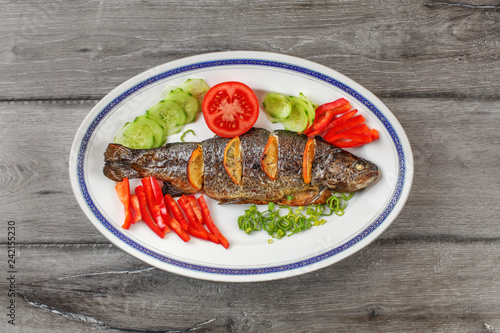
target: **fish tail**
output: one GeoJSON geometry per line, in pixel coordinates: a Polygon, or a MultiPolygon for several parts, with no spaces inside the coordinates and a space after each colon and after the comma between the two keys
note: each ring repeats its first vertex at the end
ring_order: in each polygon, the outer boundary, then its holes
{"type": "Polygon", "coordinates": [[[118,144],[109,144],[104,154],[105,160],[105,162],[117,162],[130,161],[134,158],[133,150],[122,145],[118,144]]]}
{"type": "Polygon", "coordinates": [[[141,178],[141,175],[129,165],[125,164],[110,162],[111,163],[106,163],[103,169],[103,172],[105,176],[112,180],[121,181],[125,178],[130,178],[128,179],[137,178],[141,178]]]}
{"type": "Polygon", "coordinates": [[[103,169],[104,175],[112,180],[121,181],[125,178],[140,178],[141,176],[138,171],[134,169],[131,165],[134,159],[134,151],[131,149],[121,145],[117,144],[109,144],[104,154],[105,160],[105,165],[103,169]]]}

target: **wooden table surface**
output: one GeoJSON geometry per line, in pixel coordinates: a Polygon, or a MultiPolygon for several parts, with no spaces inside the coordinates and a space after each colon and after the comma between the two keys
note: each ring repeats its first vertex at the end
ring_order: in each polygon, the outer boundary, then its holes
{"type": "Polygon", "coordinates": [[[414,1],[375,0],[329,1],[148,1],[26,1],[0,0],[0,195],[1,227],[0,332],[95,332],[104,330],[130,332],[428,332],[500,332],[500,144],[500,5],[494,0],[414,1]],[[405,129],[411,143],[414,157],[415,175],[411,194],[399,217],[375,242],[339,263],[310,273],[281,280],[240,284],[204,281],[180,276],[151,267],[114,246],[98,232],[79,207],[70,186],[68,168],[71,144],[79,126],[94,105],[112,89],[139,73],[161,64],[195,54],[231,50],[270,51],[304,58],[335,69],[371,90],[390,108],[405,129]],[[11,274],[9,268],[9,224],[15,227],[15,272],[11,274]]]}

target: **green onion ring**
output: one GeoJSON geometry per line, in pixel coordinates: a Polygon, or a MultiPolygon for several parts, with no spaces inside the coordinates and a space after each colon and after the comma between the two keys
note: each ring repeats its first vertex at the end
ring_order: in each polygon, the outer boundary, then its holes
{"type": "Polygon", "coordinates": [[[334,193],[326,200],[325,204],[319,204],[311,205],[307,207],[299,206],[293,209],[289,206],[276,206],[274,202],[270,202],[264,212],[260,212],[255,205],[250,206],[243,215],[238,218],[238,225],[240,229],[249,234],[253,231],[265,230],[271,237],[280,239],[286,236],[290,236],[311,228],[310,227],[324,225],[327,221],[321,217],[330,216],[334,214],[341,217],[347,207],[347,201],[353,197],[354,193],[334,193]],[[283,209],[285,214],[279,214],[283,209]]]}
{"type": "Polygon", "coordinates": [[[195,132],[191,129],[187,130],[181,135],[180,139],[182,142],[186,142],[184,140],[185,135],[190,132],[195,136],[195,132]]]}

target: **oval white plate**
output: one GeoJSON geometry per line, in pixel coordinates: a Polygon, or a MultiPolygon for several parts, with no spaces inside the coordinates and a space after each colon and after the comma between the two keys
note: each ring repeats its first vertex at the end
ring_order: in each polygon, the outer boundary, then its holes
{"type": "MultiPolygon", "coordinates": [[[[409,196],[413,175],[413,159],[409,142],[398,120],[377,97],[352,80],[327,67],[302,59],[273,53],[240,51],[204,54],[178,60],[156,67],[138,75],[115,88],[93,108],[81,125],[73,143],[70,160],[70,175],[72,187],[80,206],[99,231],[118,247],[153,266],[175,273],[196,278],[219,281],[244,282],[278,279],[306,273],[332,264],[358,251],[379,236],[399,214],[409,196]],[[123,207],[116,197],[114,182],[103,176],[103,152],[124,123],[133,119],[159,100],[163,87],[179,85],[189,78],[203,78],[210,86],[229,80],[241,81],[253,88],[261,102],[267,92],[279,92],[286,95],[297,95],[302,92],[318,105],[344,96],[365,117],[367,125],[380,131],[380,139],[368,145],[350,150],[355,154],[371,160],[378,165],[382,173],[380,181],[355,195],[343,217],[329,217],[327,223],[290,237],[268,243],[269,236],[263,231],[248,235],[238,229],[237,219],[249,205],[219,205],[207,197],[214,220],[231,244],[228,250],[219,245],[197,239],[184,243],[172,232],[161,240],[142,223],[136,223],[128,230],[122,229],[123,207]]],[[[182,132],[192,128],[197,135],[187,134],[188,141],[199,141],[214,136],[205,125],[201,113],[196,121],[185,127],[180,133],[169,138],[170,142],[179,141],[182,132]]],[[[272,129],[281,127],[269,122],[262,111],[255,126],[272,129]]],[[[139,184],[139,180],[131,180],[132,189],[139,184]]]]}

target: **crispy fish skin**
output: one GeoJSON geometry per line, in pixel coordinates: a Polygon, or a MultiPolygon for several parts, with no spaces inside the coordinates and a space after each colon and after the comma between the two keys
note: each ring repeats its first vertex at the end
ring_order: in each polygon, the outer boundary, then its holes
{"type": "MultiPolygon", "coordinates": [[[[332,191],[347,192],[357,191],[371,184],[379,178],[379,171],[376,165],[330,144],[319,137],[315,138],[315,155],[312,167],[311,182],[307,185],[303,179],[303,156],[308,137],[304,135],[284,130],[278,130],[272,133],[264,129],[254,128],[240,136],[242,155],[242,178],[240,184],[234,184],[224,167],[224,154],[225,148],[230,139],[226,138],[216,137],[201,142],[204,162],[204,184],[201,192],[223,203],[248,203],[265,204],[271,202],[290,205],[307,205],[315,203],[324,203],[332,191]],[[278,169],[276,179],[272,181],[261,168],[261,159],[270,135],[276,136],[278,141],[278,169]],[[286,197],[293,196],[292,200],[286,197]]],[[[187,164],[192,152],[198,147],[198,143],[171,143],[163,147],[149,150],[134,150],[115,144],[110,144],[105,154],[104,174],[112,180],[121,181],[123,177],[136,178],[151,176],[164,181],[163,191],[174,196],[197,192],[189,183],[187,176],[187,164]]]]}
{"type": "Polygon", "coordinates": [[[260,200],[264,202],[274,201],[282,197],[276,193],[275,181],[271,180],[262,169],[261,162],[264,153],[265,147],[268,142],[270,136],[270,132],[266,130],[258,128],[253,128],[244,135],[240,137],[243,157],[242,186],[242,192],[239,201],[243,201],[247,198],[253,198],[253,200],[260,200]]]}
{"type": "Polygon", "coordinates": [[[221,138],[218,137],[206,140],[201,143],[203,152],[205,166],[204,187],[204,193],[209,196],[223,203],[240,203],[246,201],[246,199],[259,200],[266,202],[277,200],[283,196],[275,193],[275,183],[266,175],[261,166],[261,159],[266,145],[269,139],[270,132],[263,129],[253,128],[240,137],[242,154],[244,158],[242,160],[242,179],[240,184],[238,185],[233,182],[224,168],[224,151],[227,144],[231,139],[221,138]]]}
{"type": "Polygon", "coordinates": [[[304,141],[302,137],[295,133],[287,131],[276,131],[272,133],[263,129],[254,128],[240,138],[242,146],[243,158],[243,166],[242,191],[238,197],[234,197],[227,202],[236,203],[267,203],[271,201],[276,202],[289,195],[296,194],[306,189],[307,185],[303,182],[302,175],[302,157],[296,158],[301,154],[299,152],[304,150],[307,139],[304,141]],[[261,166],[261,161],[265,147],[271,135],[276,136],[278,141],[278,168],[277,175],[275,180],[270,179],[263,170],[261,166]]]}
{"type": "Polygon", "coordinates": [[[303,182],[303,153],[308,139],[306,135],[296,133],[284,130],[279,130],[274,132],[278,139],[278,172],[275,187],[276,191],[282,190],[281,197],[285,197],[306,190],[309,186],[303,182]]]}
{"type": "Polygon", "coordinates": [[[198,147],[198,143],[192,143],[170,143],[163,147],[148,150],[130,149],[118,144],[109,144],[105,154],[105,165],[103,171],[104,175],[112,180],[119,181],[126,177],[130,179],[135,178],[141,178],[151,176],[164,181],[165,186],[169,189],[169,193],[174,196],[184,194],[197,193],[196,189],[191,186],[188,179],[187,170],[188,161],[193,151],[198,147]]]}
{"type": "Polygon", "coordinates": [[[219,201],[223,201],[228,198],[234,198],[241,194],[241,186],[234,183],[225,169],[223,160],[226,144],[232,139],[216,137],[201,142],[204,162],[204,187],[203,191],[206,195],[219,201]]]}

